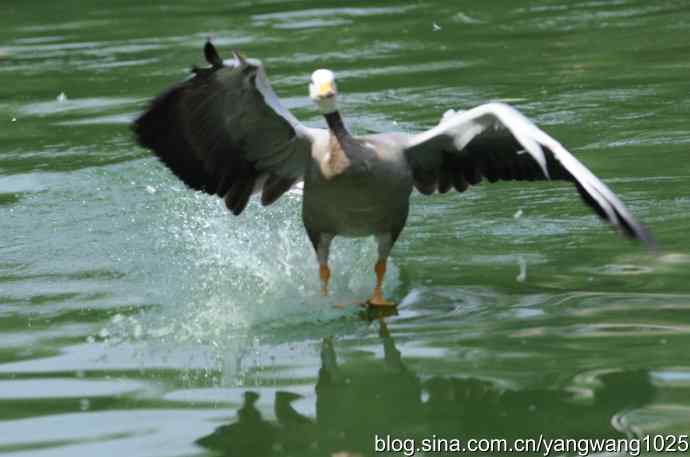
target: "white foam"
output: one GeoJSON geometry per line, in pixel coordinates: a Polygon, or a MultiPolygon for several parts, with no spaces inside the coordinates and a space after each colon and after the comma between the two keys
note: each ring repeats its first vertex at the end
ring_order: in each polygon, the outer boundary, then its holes
{"type": "MultiPolygon", "coordinates": [[[[263,208],[254,199],[241,216],[234,217],[225,209],[221,201],[198,193],[157,185],[157,192],[151,198],[166,199],[164,212],[151,235],[156,241],[162,271],[143,272],[151,277],[148,282],[162,303],[137,315],[111,322],[107,329],[109,341],[144,340],[200,344],[220,352],[258,346],[256,339],[272,338],[282,333],[309,332],[314,326],[336,321],[356,313],[358,307],[335,308],[335,303],[349,303],[368,298],[374,284],[373,266],[376,259],[376,246],[373,239],[335,239],[331,252],[332,275],[329,298],[319,296],[318,264],[301,222],[301,195],[297,192],[287,195],[270,207],[263,208]]],[[[384,290],[389,294],[398,282],[398,270],[390,261],[384,290]]]]}

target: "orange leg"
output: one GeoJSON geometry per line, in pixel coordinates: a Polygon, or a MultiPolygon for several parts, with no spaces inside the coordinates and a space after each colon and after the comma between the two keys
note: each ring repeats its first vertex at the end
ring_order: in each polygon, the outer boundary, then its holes
{"type": "Polygon", "coordinates": [[[328,296],[328,284],[330,277],[330,270],[327,264],[320,264],[319,272],[321,283],[321,296],[328,296]]]}
{"type": "Polygon", "coordinates": [[[382,284],[383,280],[386,270],[386,259],[377,261],[374,268],[376,275],[376,284],[371,296],[367,302],[368,305],[375,307],[383,307],[396,306],[395,304],[386,300],[383,296],[381,289],[382,284]]]}

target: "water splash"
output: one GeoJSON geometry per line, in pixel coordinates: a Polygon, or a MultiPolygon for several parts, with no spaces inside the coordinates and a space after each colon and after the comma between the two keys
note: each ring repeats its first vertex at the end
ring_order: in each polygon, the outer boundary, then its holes
{"type": "MultiPolygon", "coordinates": [[[[301,224],[301,193],[292,192],[270,207],[263,208],[253,199],[241,217],[231,217],[220,200],[176,186],[170,189],[155,183],[156,193],[151,193],[152,184],[141,185],[141,193],[156,202],[159,208],[150,208],[156,221],[147,236],[156,241],[157,261],[143,266],[149,289],[159,305],[133,316],[113,318],[105,330],[108,341],[146,340],[177,344],[199,344],[222,351],[243,351],[242,347],[253,346],[264,340],[279,341],[284,336],[292,339],[303,328],[302,338],[309,338],[314,329],[354,318],[356,306],[336,310],[335,303],[352,303],[367,297],[373,286],[373,265],[376,258],[376,247],[373,239],[335,239],[330,262],[333,273],[328,299],[319,295],[318,269],[313,251],[301,224]]],[[[386,280],[386,293],[390,294],[398,282],[398,270],[391,262],[386,280]]]]}

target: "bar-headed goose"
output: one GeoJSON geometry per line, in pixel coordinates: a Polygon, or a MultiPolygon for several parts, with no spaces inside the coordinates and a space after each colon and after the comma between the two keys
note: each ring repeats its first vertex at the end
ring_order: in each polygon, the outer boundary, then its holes
{"type": "Polygon", "coordinates": [[[453,188],[461,192],[483,180],[563,180],[572,182],[586,204],[624,235],[654,246],[652,236],[632,215],[616,195],[558,142],[538,128],[517,110],[503,103],[490,103],[462,112],[448,111],[436,127],[418,134],[386,133],[356,137],[351,135],[338,112],[336,82],[332,71],[321,69],[313,72],[308,92],[325,118],[329,129],[307,128],[281,105],[270,85],[260,62],[234,54],[234,61],[224,63],[212,44],[207,41],[204,51],[210,67],[193,69],[193,76],[169,89],[155,99],[133,125],[139,144],[151,149],[188,187],[221,197],[231,212],[239,216],[253,193],[260,193],[262,205],[270,205],[298,181],[304,181],[302,216],[307,234],[316,252],[323,294],[327,293],[330,272],[328,262],[330,244],[336,235],[351,237],[375,236],[378,243],[378,259],[375,265],[376,283],[368,303],[372,306],[390,306],[381,291],[387,259],[406,222],[413,188],[426,195],[449,192],[453,188]]]}

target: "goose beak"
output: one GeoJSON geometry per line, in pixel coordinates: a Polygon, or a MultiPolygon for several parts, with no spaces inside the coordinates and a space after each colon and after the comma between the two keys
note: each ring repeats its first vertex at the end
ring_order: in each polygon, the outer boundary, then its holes
{"type": "Polygon", "coordinates": [[[335,89],[334,85],[332,81],[327,81],[319,84],[317,94],[319,98],[329,98],[335,96],[335,89]]]}

